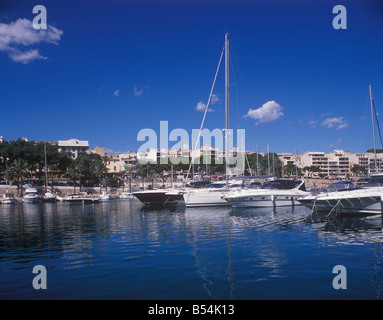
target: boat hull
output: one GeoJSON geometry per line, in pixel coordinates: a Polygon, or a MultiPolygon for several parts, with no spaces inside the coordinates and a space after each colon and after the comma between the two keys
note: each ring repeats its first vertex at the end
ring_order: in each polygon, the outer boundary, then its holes
{"type": "Polygon", "coordinates": [[[255,208],[260,207],[260,208],[265,207],[275,207],[292,206],[301,205],[297,200],[298,196],[282,195],[263,195],[261,196],[248,196],[232,198],[228,198],[226,199],[231,206],[236,208],[241,207],[251,207],[255,208]]]}
{"type": "Polygon", "coordinates": [[[23,198],[23,202],[26,203],[33,203],[33,204],[41,202],[42,199],[40,198],[36,198],[33,197],[29,198],[23,198]]]}
{"type": "Polygon", "coordinates": [[[100,198],[98,197],[91,197],[79,195],[71,195],[61,198],[59,198],[60,201],[65,202],[72,204],[89,204],[98,203],[100,202],[100,198]]]}
{"type": "Polygon", "coordinates": [[[6,200],[2,200],[1,203],[4,204],[15,204],[17,201],[14,199],[4,199],[6,200]]]}
{"type": "Polygon", "coordinates": [[[354,190],[334,192],[312,195],[297,200],[313,211],[322,212],[331,212],[357,214],[382,214],[382,206],[383,188],[379,187],[372,187],[368,188],[363,188],[354,190]]]}
{"type": "Polygon", "coordinates": [[[99,203],[100,201],[100,199],[94,198],[79,198],[77,199],[67,199],[63,201],[70,203],[71,204],[88,204],[99,203]]]}
{"type": "Polygon", "coordinates": [[[300,199],[299,200],[302,204],[313,211],[322,212],[333,212],[345,214],[382,214],[382,200],[380,196],[359,196],[361,197],[349,198],[328,198],[322,199],[313,197],[300,199]]]}
{"type": "Polygon", "coordinates": [[[152,191],[133,192],[133,195],[138,198],[141,202],[147,206],[158,207],[170,206],[179,205],[182,200],[183,202],[183,193],[179,192],[174,192],[163,190],[158,191],[154,190],[152,191]]]}
{"type": "Polygon", "coordinates": [[[218,190],[214,189],[208,190],[203,190],[199,189],[197,190],[184,193],[185,207],[198,207],[223,206],[221,207],[229,206],[229,204],[224,197],[228,194],[229,190],[218,190]]]}

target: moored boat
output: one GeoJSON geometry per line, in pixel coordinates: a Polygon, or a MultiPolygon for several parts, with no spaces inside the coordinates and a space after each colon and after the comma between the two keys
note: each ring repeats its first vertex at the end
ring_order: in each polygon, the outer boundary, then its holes
{"type": "Polygon", "coordinates": [[[167,206],[172,206],[181,204],[183,201],[183,191],[178,190],[174,189],[154,189],[156,190],[151,190],[139,191],[133,192],[133,195],[139,199],[143,203],[148,206],[157,207],[161,208],[167,206]]]}
{"type": "Polygon", "coordinates": [[[297,200],[299,198],[310,194],[306,190],[304,181],[298,180],[291,180],[279,179],[277,180],[272,180],[264,183],[261,188],[252,189],[252,188],[247,189],[247,188],[230,193],[223,198],[233,207],[275,207],[286,206],[301,205],[297,200]]]}
{"type": "Polygon", "coordinates": [[[186,207],[200,207],[223,206],[229,206],[229,203],[224,199],[229,193],[242,188],[242,182],[229,183],[228,185],[226,181],[222,181],[218,182],[212,183],[206,187],[202,188],[192,188],[187,190],[184,194],[184,199],[186,207]]]}
{"type": "Polygon", "coordinates": [[[15,204],[17,201],[13,194],[9,193],[5,193],[0,199],[0,203],[5,204],[15,204]]]}
{"type": "Polygon", "coordinates": [[[313,211],[320,212],[334,212],[346,214],[382,214],[383,182],[383,175],[379,174],[377,175],[372,175],[370,180],[360,188],[349,189],[345,189],[338,191],[328,192],[324,192],[317,194],[310,195],[297,199],[300,203],[313,211]]]}
{"type": "Polygon", "coordinates": [[[104,191],[99,197],[100,199],[100,201],[108,201],[112,199],[112,195],[111,197],[110,193],[104,191]]]}
{"type": "Polygon", "coordinates": [[[71,203],[78,203],[83,204],[96,203],[100,202],[100,198],[86,195],[78,194],[73,194],[63,197],[61,201],[71,203]]]}
{"type": "Polygon", "coordinates": [[[47,192],[44,194],[43,201],[44,202],[49,203],[53,203],[57,201],[57,197],[56,197],[55,193],[51,192],[47,192]]]}
{"type": "Polygon", "coordinates": [[[42,201],[42,197],[39,194],[37,189],[35,188],[27,188],[25,192],[25,194],[23,198],[24,203],[37,203],[42,201]]]}

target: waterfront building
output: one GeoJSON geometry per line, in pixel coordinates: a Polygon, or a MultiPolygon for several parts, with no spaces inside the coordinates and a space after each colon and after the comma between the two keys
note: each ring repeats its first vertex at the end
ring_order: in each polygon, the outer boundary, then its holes
{"type": "Polygon", "coordinates": [[[81,141],[77,139],[71,139],[69,140],[59,140],[58,143],[59,151],[65,152],[69,154],[70,155],[72,159],[77,159],[77,158],[86,154],[90,153],[89,146],[89,142],[87,141],[81,141]]]}
{"type": "Polygon", "coordinates": [[[300,167],[301,166],[299,162],[300,158],[299,156],[291,153],[280,153],[279,152],[278,157],[284,166],[286,166],[290,164],[292,164],[298,167],[300,167]]]}
{"type": "Polygon", "coordinates": [[[306,167],[316,167],[319,169],[317,173],[314,173],[314,175],[318,175],[326,177],[337,177],[344,178],[350,174],[350,151],[345,152],[342,150],[335,150],[331,153],[317,152],[307,152],[298,156],[300,161],[300,168],[303,169],[306,167]]]}
{"type": "Polygon", "coordinates": [[[108,170],[108,173],[121,173],[122,171],[122,169],[120,159],[120,155],[116,154],[112,154],[110,155],[106,155],[106,166],[108,170]]]}
{"type": "Polygon", "coordinates": [[[145,151],[141,151],[137,152],[137,160],[142,163],[155,163],[157,160],[157,156],[158,152],[157,149],[151,148],[149,150],[145,151]]]}
{"type": "Polygon", "coordinates": [[[94,153],[100,155],[101,157],[105,157],[106,156],[106,152],[105,147],[102,147],[96,146],[95,149],[91,150],[91,153],[94,153]]]}

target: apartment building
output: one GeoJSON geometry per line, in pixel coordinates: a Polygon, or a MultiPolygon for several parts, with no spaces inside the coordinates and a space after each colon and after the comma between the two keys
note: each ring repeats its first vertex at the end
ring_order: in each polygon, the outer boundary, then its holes
{"type": "Polygon", "coordinates": [[[86,154],[90,153],[89,146],[89,142],[87,141],[81,141],[77,139],[72,139],[68,140],[59,140],[58,143],[59,151],[65,152],[69,154],[73,159],[77,159],[77,158],[86,154]]]}

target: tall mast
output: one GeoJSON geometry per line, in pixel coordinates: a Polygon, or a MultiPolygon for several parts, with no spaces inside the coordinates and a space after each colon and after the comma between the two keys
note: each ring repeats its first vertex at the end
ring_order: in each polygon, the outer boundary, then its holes
{"type": "Polygon", "coordinates": [[[373,137],[374,155],[374,168],[376,174],[377,172],[377,167],[376,150],[375,140],[374,123],[373,105],[372,91],[371,84],[369,84],[370,101],[371,107],[371,111],[372,129],[373,137]]]}
{"type": "Polygon", "coordinates": [[[258,160],[259,162],[258,158],[259,154],[258,156],[258,144],[256,144],[256,175],[260,174],[258,173],[259,171],[259,165],[258,160]]]}
{"type": "Polygon", "coordinates": [[[270,155],[269,146],[267,142],[267,146],[268,160],[268,175],[271,175],[270,168],[270,155]]]}
{"type": "Polygon", "coordinates": [[[228,185],[229,160],[229,141],[228,137],[229,133],[229,35],[227,32],[225,35],[225,148],[226,170],[226,185],[228,185]]]}
{"type": "Polygon", "coordinates": [[[44,149],[45,165],[45,181],[46,179],[45,184],[45,192],[47,192],[48,184],[48,176],[47,169],[48,171],[47,162],[46,146],[46,144],[44,144],[44,149]]]}

